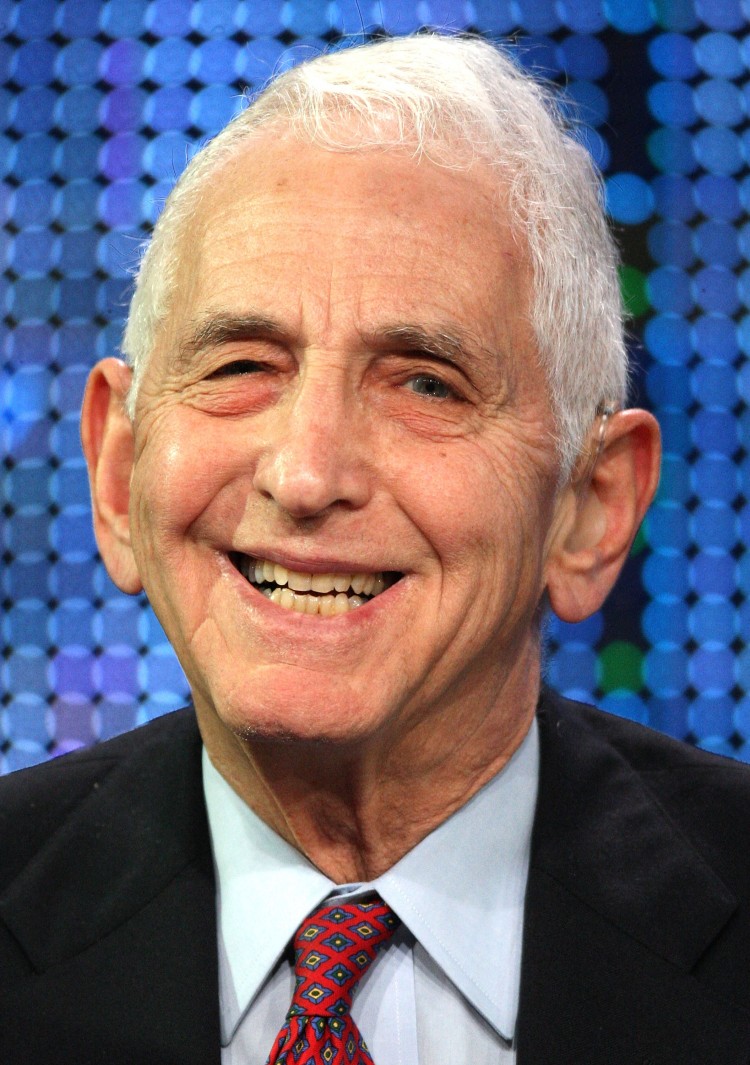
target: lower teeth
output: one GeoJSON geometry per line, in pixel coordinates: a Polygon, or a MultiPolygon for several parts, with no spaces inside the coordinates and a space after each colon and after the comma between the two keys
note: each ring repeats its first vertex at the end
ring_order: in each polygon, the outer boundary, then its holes
{"type": "Polygon", "coordinates": [[[296,612],[308,614],[317,614],[321,616],[335,616],[345,613],[362,605],[367,600],[354,594],[349,596],[342,592],[334,595],[316,595],[295,592],[287,587],[278,587],[273,588],[265,587],[260,589],[263,595],[278,605],[296,612]]]}

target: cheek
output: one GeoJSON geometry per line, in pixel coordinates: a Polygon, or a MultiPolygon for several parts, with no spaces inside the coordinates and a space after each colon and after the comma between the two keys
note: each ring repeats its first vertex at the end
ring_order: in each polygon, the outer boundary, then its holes
{"type": "Polygon", "coordinates": [[[489,548],[497,539],[497,531],[504,518],[506,506],[505,493],[481,452],[474,448],[458,444],[400,453],[400,462],[392,466],[389,478],[393,495],[407,516],[419,529],[445,565],[460,565],[464,555],[476,556],[478,549],[489,548]]]}
{"type": "Polygon", "coordinates": [[[539,465],[539,456],[513,446],[512,441],[508,445],[489,448],[475,443],[433,450],[425,462],[414,461],[401,467],[399,482],[402,504],[440,559],[443,572],[479,570],[485,590],[502,588],[521,581],[536,581],[541,568],[544,537],[552,512],[555,484],[554,468],[539,465]]]}
{"type": "Polygon", "coordinates": [[[153,541],[160,541],[178,536],[193,526],[220,495],[233,474],[230,449],[223,445],[221,434],[215,431],[215,426],[193,417],[168,420],[153,430],[136,461],[131,486],[131,522],[137,523],[139,534],[153,541]]]}
{"type": "Polygon", "coordinates": [[[526,503],[538,503],[547,481],[555,482],[540,465],[540,458],[506,433],[502,439],[488,441],[477,434],[437,447],[433,446],[425,450],[419,466],[426,487],[435,489],[446,499],[457,505],[463,500],[479,512],[502,511],[508,506],[523,508],[526,503]]]}

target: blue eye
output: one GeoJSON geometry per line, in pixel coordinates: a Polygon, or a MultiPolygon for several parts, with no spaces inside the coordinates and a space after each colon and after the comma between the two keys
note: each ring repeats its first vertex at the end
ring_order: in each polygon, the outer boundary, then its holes
{"type": "Polygon", "coordinates": [[[428,374],[420,374],[410,378],[407,382],[407,387],[416,394],[438,399],[444,399],[451,398],[454,394],[452,389],[444,382],[438,378],[428,374]]]}

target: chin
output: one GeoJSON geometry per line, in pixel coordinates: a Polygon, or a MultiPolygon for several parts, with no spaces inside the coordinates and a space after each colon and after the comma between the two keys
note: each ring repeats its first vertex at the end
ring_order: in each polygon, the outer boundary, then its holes
{"type": "Polygon", "coordinates": [[[384,718],[384,708],[368,704],[350,683],[316,685],[301,685],[299,679],[266,678],[235,691],[228,697],[217,700],[214,704],[216,715],[228,730],[244,742],[278,744],[308,743],[341,746],[359,743],[377,731],[384,718]]]}

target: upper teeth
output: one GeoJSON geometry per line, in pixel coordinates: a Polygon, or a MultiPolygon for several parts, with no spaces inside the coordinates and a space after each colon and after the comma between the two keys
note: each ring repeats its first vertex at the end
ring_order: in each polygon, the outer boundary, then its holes
{"type": "Polygon", "coordinates": [[[385,580],[383,574],[367,573],[307,573],[291,570],[279,564],[267,560],[253,559],[248,556],[240,556],[239,569],[247,579],[257,584],[266,583],[274,583],[281,587],[287,587],[296,592],[312,592],[324,595],[328,593],[343,593],[350,590],[356,595],[375,596],[384,590],[385,580]]]}

